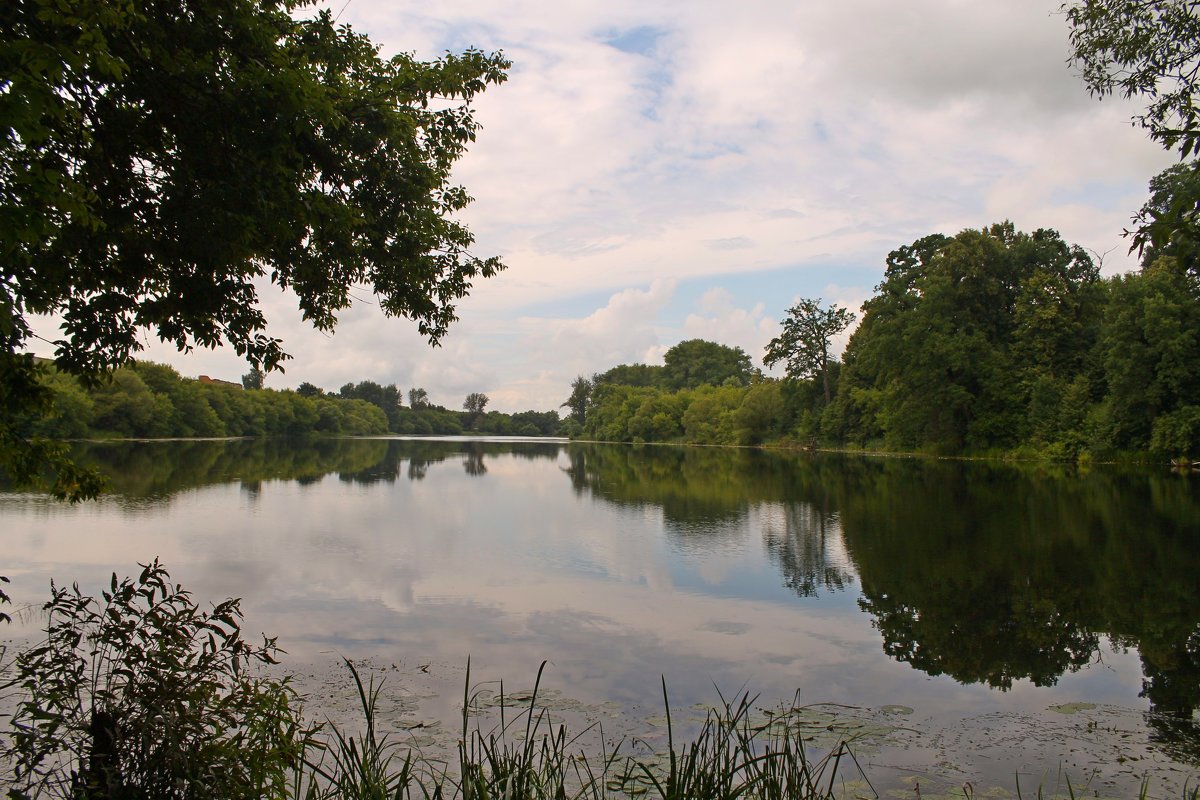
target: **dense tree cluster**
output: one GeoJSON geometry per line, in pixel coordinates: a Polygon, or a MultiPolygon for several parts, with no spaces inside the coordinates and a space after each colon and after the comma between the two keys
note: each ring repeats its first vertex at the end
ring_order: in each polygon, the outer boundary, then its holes
{"type": "Polygon", "coordinates": [[[472,434],[510,436],[558,436],[561,432],[561,419],[556,411],[541,412],[530,410],[511,414],[497,411],[475,413],[448,409],[425,400],[422,406],[401,408],[393,433],[427,435],[453,435],[472,434]]]}
{"type": "Polygon", "coordinates": [[[295,391],[263,389],[245,390],[234,384],[185,379],[169,366],[150,362],[141,362],[114,371],[111,380],[87,388],[69,374],[52,372],[47,384],[53,396],[53,414],[29,419],[24,433],[55,439],[105,436],[148,438],[167,437],[275,436],[314,433],[352,435],[385,434],[388,430],[388,417],[377,406],[364,400],[327,396],[307,396],[295,391]]]}
{"type": "MultiPolygon", "coordinates": [[[[949,236],[934,233],[888,255],[885,273],[839,363],[828,354],[829,337],[846,327],[848,313],[807,300],[789,310],[783,333],[767,348],[766,363],[787,362],[789,375],[781,381],[756,376],[747,385],[719,378],[678,391],[660,377],[665,367],[625,365],[574,383],[568,405],[573,435],[613,441],[673,441],[719,444],[788,441],[942,453],[1018,453],[1050,457],[1107,456],[1119,453],[1151,453],[1164,457],[1200,454],[1200,276],[1191,242],[1177,240],[1147,248],[1142,270],[1104,280],[1089,255],[1049,229],[1023,233],[1006,223],[949,236]]],[[[1175,167],[1154,180],[1151,206],[1169,205],[1174,195],[1193,191],[1194,172],[1175,167]]]]}
{"type": "Polygon", "coordinates": [[[88,386],[67,373],[51,372],[45,382],[52,400],[51,413],[26,417],[17,428],[22,435],[56,440],[95,437],[246,437],[315,434],[333,435],[432,434],[458,434],[473,432],[502,435],[557,436],[560,422],[557,412],[483,413],[454,412],[427,402],[415,410],[401,406],[402,392],[393,384],[383,386],[371,380],[347,384],[334,394],[306,382],[296,390],[244,389],[231,382],[187,379],[168,366],[151,362],[139,362],[114,372],[111,380],[88,386]]]}
{"type": "Polygon", "coordinates": [[[742,349],[699,339],[681,341],[664,354],[664,365],[622,364],[587,378],[579,375],[573,383],[571,396],[561,405],[569,410],[565,433],[619,441],[663,441],[679,438],[682,429],[680,398],[686,404],[693,390],[715,387],[730,389],[749,386],[751,382],[761,379],[761,373],[753,368],[750,356],[742,349]],[[625,424],[632,408],[647,400],[651,400],[631,429],[625,424]],[[652,399],[664,397],[679,392],[681,397],[669,402],[669,406],[657,407],[652,399]],[[630,389],[646,390],[631,393],[630,389]]]}
{"type": "Polygon", "coordinates": [[[1062,419],[1065,397],[1076,410],[1104,393],[1097,374],[1091,368],[1102,321],[1104,290],[1097,269],[1083,249],[1068,246],[1053,230],[1023,234],[1006,223],[983,230],[965,230],[953,238],[935,234],[892,252],[876,295],[864,305],[864,320],[851,338],[844,357],[840,395],[825,420],[838,438],[863,444],[879,441],[892,448],[955,452],[1013,448],[1025,442],[1049,443],[1065,441],[1079,430],[1081,420],[1062,419]]]}

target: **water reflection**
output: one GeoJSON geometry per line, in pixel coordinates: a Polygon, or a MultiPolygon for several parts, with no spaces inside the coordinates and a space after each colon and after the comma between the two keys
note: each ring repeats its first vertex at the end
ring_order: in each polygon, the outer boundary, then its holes
{"type": "MultiPolygon", "coordinates": [[[[231,523],[205,540],[231,593],[261,581],[266,596],[287,597],[288,583],[318,585],[324,594],[296,602],[324,626],[323,634],[289,632],[315,640],[337,630],[337,645],[400,640],[417,650],[436,650],[450,634],[494,648],[562,647],[561,669],[587,677],[600,661],[610,682],[664,672],[660,658],[734,674],[749,662],[839,675],[883,669],[865,661],[854,619],[861,620],[861,644],[898,669],[1016,695],[1025,686],[1050,687],[1095,665],[1109,643],[1138,654],[1152,739],[1179,760],[1200,761],[1193,715],[1200,703],[1200,487],[1196,477],[1151,471],[1096,470],[779,453],[711,448],[637,447],[578,444],[380,439],[376,440],[246,441],[95,445],[80,452],[111,475],[116,502],[131,513],[157,509],[196,487],[227,485],[258,510],[256,522],[231,523]],[[280,514],[279,532],[267,533],[268,512],[280,514]],[[372,490],[334,495],[331,484],[372,490]],[[281,482],[295,482],[294,496],[280,497],[281,482]],[[854,618],[823,610],[839,602],[854,618]],[[342,631],[349,618],[360,618],[360,628],[342,631]]],[[[213,496],[212,506],[227,514],[229,498],[213,496]]]]}
{"type": "Polygon", "coordinates": [[[899,462],[868,462],[846,473],[840,488],[846,498],[842,515],[847,547],[861,576],[864,608],[875,617],[887,653],[932,674],[947,673],[964,682],[980,681],[1002,689],[1021,677],[1043,686],[1095,659],[1100,634],[1140,652],[1146,678],[1144,690],[1154,709],[1190,717],[1198,702],[1197,637],[1200,609],[1196,577],[1200,572],[1200,508],[1194,483],[1168,474],[1105,472],[1071,475],[1052,470],[899,462]]]}
{"type": "Polygon", "coordinates": [[[735,534],[740,521],[754,504],[774,504],[775,514],[764,514],[763,543],[788,588],[803,596],[844,589],[856,575],[861,584],[860,608],[872,616],[887,655],[928,673],[1008,691],[1018,679],[1046,687],[1099,658],[1101,636],[1140,652],[1145,678],[1143,691],[1154,711],[1189,718],[1200,704],[1200,505],[1196,481],[1165,472],[1100,470],[1081,473],[1072,468],[782,454],[690,448],[617,448],[573,446],[569,473],[574,489],[614,503],[659,505],[678,538],[735,534]]]}
{"type": "Polygon", "coordinates": [[[815,597],[822,591],[842,591],[854,580],[855,574],[851,569],[843,546],[840,522],[835,514],[809,503],[787,503],[776,506],[778,511],[763,528],[764,544],[769,557],[780,569],[787,587],[802,597],[815,597]]]}
{"type": "MultiPolygon", "coordinates": [[[[1187,718],[1200,706],[1200,511],[1196,479],[1167,473],[1097,470],[1082,474],[1067,468],[782,454],[752,450],[574,444],[567,447],[565,472],[575,493],[613,506],[661,512],[666,539],[683,552],[745,546],[757,526],[766,556],[777,568],[783,585],[803,598],[845,590],[856,578],[861,585],[860,608],[872,617],[886,654],[925,672],[1006,690],[1021,679],[1043,687],[1095,660],[1102,636],[1140,653],[1145,677],[1143,691],[1154,709],[1187,718]]],[[[81,459],[103,466],[118,497],[130,505],[167,500],[179,491],[236,480],[252,500],[269,480],[295,480],[302,486],[315,485],[328,473],[357,486],[423,480],[433,465],[455,459],[472,479],[489,475],[488,459],[509,455],[528,460],[556,460],[564,446],[554,443],[475,441],[315,439],[183,442],[153,446],[124,443],[80,446],[81,459]]]]}
{"type": "Polygon", "coordinates": [[[132,442],[78,443],[75,447],[76,457],[83,463],[99,467],[108,476],[110,493],[131,503],[159,500],[165,502],[177,493],[203,486],[237,482],[249,498],[257,496],[266,480],[293,480],[303,487],[317,484],[327,475],[334,474],[345,483],[366,486],[379,483],[395,483],[403,473],[411,480],[422,480],[431,465],[462,458],[465,473],[472,476],[487,475],[487,456],[514,455],[526,459],[556,459],[562,445],[555,443],[520,441],[462,441],[423,439],[308,439],[204,440],[150,443],[132,442]]]}

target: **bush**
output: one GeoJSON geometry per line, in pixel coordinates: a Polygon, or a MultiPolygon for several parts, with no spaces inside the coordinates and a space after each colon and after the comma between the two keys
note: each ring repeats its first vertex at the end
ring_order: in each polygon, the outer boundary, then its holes
{"type": "Polygon", "coordinates": [[[17,656],[14,683],[20,690],[7,757],[15,772],[9,797],[116,798],[190,799],[219,797],[225,800],[286,797],[314,732],[303,726],[290,684],[251,675],[248,671],[257,664],[274,663],[278,650],[273,639],[252,647],[241,638],[239,601],[228,600],[202,612],[184,589],[170,583],[166,570],[157,561],[145,566],[137,580],[112,578],[109,591],[102,592],[102,601],[82,594],[76,583],[70,590],[52,586],[45,641],[17,656]]]}

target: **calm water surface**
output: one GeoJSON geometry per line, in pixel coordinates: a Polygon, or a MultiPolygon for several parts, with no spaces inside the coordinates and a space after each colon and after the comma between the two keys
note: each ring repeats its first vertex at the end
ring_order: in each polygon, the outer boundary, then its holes
{"type": "MultiPolygon", "coordinates": [[[[1131,796],[1148,776],[1152,796],[1176,797],[1200,776],[1200,480],[1162,470],[1071,469],[697,448],[608,446],[551,442],[381,439],[135,443],[87,446],[81,452],[111,474],[112,495],[72,508],[33,494],[0,493],[6,571],[17,603],[45,600],[51,578],[97,592],[114,571],[124,576],[156,556],[199,598],[242,597],[247,629],[277,636],[320,714],[350,705],[338,657],[360,659],[388,676],[395,725],[404,729],[452,717],[470,656],[472,679],[504,680],[507,687],[528,686],[544,659],[550,701],[651,747],[662,735],[661,675],[681,724],[697,719],[696,707],[749,688],[764,708],[795,701],[813,705],[814,749],[848,733],[874,791],[930,796],[971,782],[975,791],[1088,784],[1088,795],[1131,796]]],[[[38,614],[27,611],[6,634],[34,636],[38,614]]]]}

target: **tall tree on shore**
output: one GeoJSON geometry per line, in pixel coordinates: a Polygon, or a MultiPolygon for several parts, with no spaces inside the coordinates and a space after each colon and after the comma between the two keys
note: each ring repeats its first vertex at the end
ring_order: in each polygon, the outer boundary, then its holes
{"type": "Polygon", "coordinates": [[[408,393],[409,401],[409,406],[414,409],[424,408],[430,405],[429,397],[427,391],[423,388],[415,387],[410,389],[408,393]]]}
{"type": "Polygon", "coordinates": [[[243,388],[247,390],[260,390],[264,388],[265,376],[263,370],[256,366],[253,366],[250,371],[242,376],[241,381],[243,388]]]}
{"type": "Polygon", "coordinates": [[[980,230],[964,230],[953,237],[929,236],[889,254],[884,279],[875,296],[864,304],[864,318],[847,346],[836,406],[847,438],[863,441],[882,437],[892,448],[926,448],[947,452],[1014,446],[1030,435],[1031,404],[1060,410],[1072,384],[1088,367],[1088,354],[1097,334],[1101,302],[1097,293],[1099,272],[1083,248],[1065,243],[1056,231],[1041,229],[1025,234],[1006,221],[980,230]]]}
{"type": "Polygon", "coordinates": [[[590,402],[594,383],[583,376],[578,376],[572,383],[572,391],[570,397],[559,406],[570,408],[569,418],[582,425],[585,419],[587,408],[590,402]]]}
{"type": "Polygon", "coordinates": [[[469,414],[478,415],[483,413],[487,404],[489,403],[490,399],[486,394],[475,392],[467,395],[464,401],[463,407],[469,414]]]}
{"type": "Polygon", "coordinates": [[[825,403],[830,404],[832,396],[828,372],[832,339],[853,324],[856,318],[855,314],[837,305],[821,309],[821,298],[813,300],[803,299],[788,310],[786,318],[782,322],[783,332],[769,342],[764,358],[764,364],[769,367],[784,361],[787,377],[794,380],[812,379],[818,376],[822,378],[825,403]]]}

